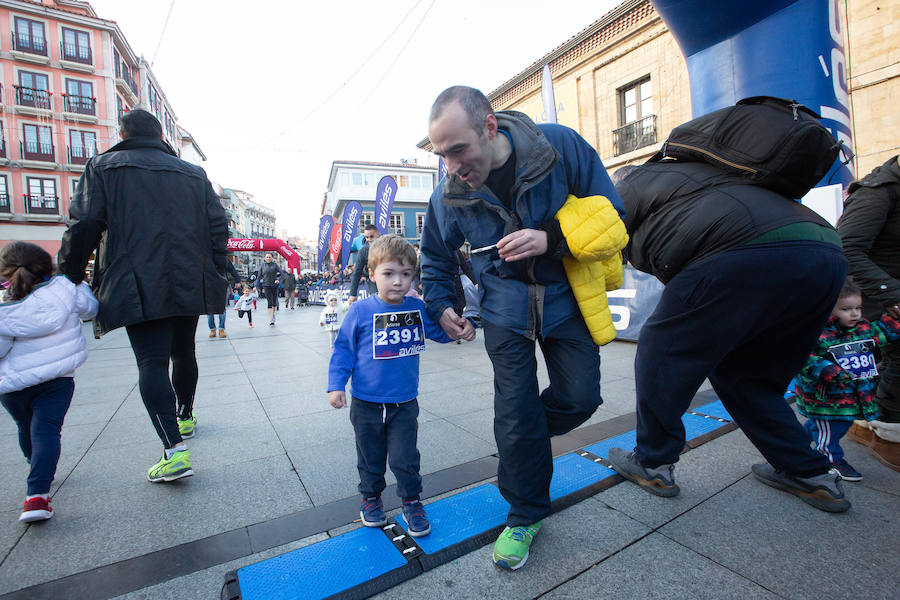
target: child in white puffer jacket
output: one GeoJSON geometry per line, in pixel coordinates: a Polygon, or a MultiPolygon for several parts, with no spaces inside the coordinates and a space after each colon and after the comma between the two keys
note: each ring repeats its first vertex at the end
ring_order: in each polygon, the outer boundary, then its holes
{"type": "Polygon", "coordinates": [[[0,276],[4,280],[0,308],[0,401],[17,424],[19,445],[30,466],[24,510],[18,520],[26,522],[49,519],[53,515],[49,495],[60,454],[61,429],[74,392],[74,370],[87,359],[87,350],[80,320],[94,318],[98,309],[98,303],[87,284],[74,285],[65,275],[54,276],[51,256],[37,245],[27,242],[13,242],[0,249],[0,276]]]}

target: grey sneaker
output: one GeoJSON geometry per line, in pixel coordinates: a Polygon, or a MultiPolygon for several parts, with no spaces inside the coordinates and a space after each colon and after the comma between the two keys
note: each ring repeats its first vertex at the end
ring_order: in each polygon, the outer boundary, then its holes
{"type": "Polygon", "coordinates": [[[850,502],[845,498],[840,475],[835,469],[824,474],[806,478],[793,476],[781,471],[777,471],[769,463],[753,464],[751,471],[758,479],[767,485],[788,492],[797,496],[802,500],[818,509],[828,512],[846,512],[851,506],[850,502]]]}
{"type": "Polygon", "coordinates": [[[635,483],[645,490],[652,494],[663,497],[674,497],[680,493],[680,489],[674,481],[674,464],[668,464],[653,468],[646,468],[637,461],[634,452],[629,452],[620,448],[610,448],[608,455],[608,459],[614,469],[625,478],[635,483]]]}

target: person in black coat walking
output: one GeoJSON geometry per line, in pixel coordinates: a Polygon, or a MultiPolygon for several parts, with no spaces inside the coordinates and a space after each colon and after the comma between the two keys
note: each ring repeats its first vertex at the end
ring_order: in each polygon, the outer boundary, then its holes
{"type": "Polygon", "coordinates": [[[63,236],[58,258],[59,270],[77,284],[83,280],[85,268],[93,252],[97,250],[93,289],[100,306],[93,325],[97,337],[124,325],[139,367],[139,385],[144,404],[165,448],[163,458],[149,469],[146,477],[153,482],[170,481],[193,474],[190,455],[182,439],[194,436],[193,402],[198,373],[193,340],[200,314],[221,314],[225,308],[227,220],[222,206],[203,169],[180,159],[163,138],[161,123],[146,110],[132,110],[122,117],[120,134],[124,141],[88,161],[69,208],[69,225],[63,236]],[[169,360],[173,371],[169,379],[169,360]]]}
{"type": "Polygon", "coordinates": [[[256,287],[263,290],[267,303],[268,311],[270,319],[269,325],[274,327],[275,321],[275,311],[278,307],[278,286],[283,274],[271,253],[266,253],[263,264],[258,271],[256,282],[256,287]]]}

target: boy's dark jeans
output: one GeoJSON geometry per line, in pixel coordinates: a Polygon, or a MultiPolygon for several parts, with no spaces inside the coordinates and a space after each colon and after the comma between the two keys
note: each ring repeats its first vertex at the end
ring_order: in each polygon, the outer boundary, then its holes
{"type": "Polygon", "coordinates": [[[387,462],[397,480],[398,495],[403,499],[418,498],[422,490],[420,471],[420,455],[417,449],[417,419],[419,412],[417,399],[397,404],[383,404],[364,401],[351,396],[350,417],[355,432],[360,482],[357,490],[364,497],[380,496],[386,486],[384,477],[387,462]]]}
{"type": "Polygon", "coordinates": [[[74,379],[70,377],[61,377],[25,389],[0,395],[0,401],[17,424],[19,444],[24,456],[31,461],[30,473],[27,479],[27,495],[48,494],[54,477],[61,451],[61,429],[74,392],[74,379]]]}

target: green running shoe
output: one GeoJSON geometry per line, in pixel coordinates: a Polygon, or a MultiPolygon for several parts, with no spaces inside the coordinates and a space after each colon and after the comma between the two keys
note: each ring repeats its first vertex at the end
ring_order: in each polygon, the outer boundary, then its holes
{"type": "Polygon", "coordinates": [[[177,419],[177,422],[180,434],[183,439],[189,439],[194,437],[197,424],[197,419],[192,414],[190,418],[185,420],[177,419]]]}
{"type": "Polygon", "coordinates": [[[163,455],[162,459],[148,470],[147,475],[148,482],[170,482],[180,478],[193,475],[193,471],[191,466],[189,450],[185,450],[176,452],[168,459],[163,455]]]}
{"type": "Polygon", "coordinates": [[[492,558],[495,565],[503,569],[516,570],[524,566],[528,558],[530,545],[534,537],[541,528],[541,521],[529,526],[506,527],[495,542],[492,558]]]}

